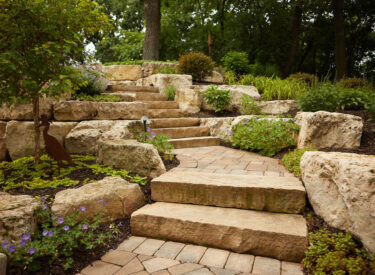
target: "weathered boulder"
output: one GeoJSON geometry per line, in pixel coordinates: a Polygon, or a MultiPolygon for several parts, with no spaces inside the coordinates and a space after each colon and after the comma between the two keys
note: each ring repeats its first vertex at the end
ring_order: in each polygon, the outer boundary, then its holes
{"type": "Polygon", "coordinates": [[[52,206],[52,211],[58,216],[65,217],[77,210],[80,214],[78,220],[91,219],[98,215],[101,211],[106,211],[102,221],[110,221],[124,218],[131,215],[131,213],[143,206],[145,202],[144,196],[138,184],[130,183],[123,179],[118,177],[107,177],[97,182],[89,183],[81,187],[73,189],[68,189],[58,192],[55,196],[55,200],[52,206]],[[85,211],[80,210],[81,205],[85,207],[85,211]]]}
{"type": "Polygon", "coordinates": [[[137,80],[141,78],[142,77],[142,73],[141,66],[139,65],[112,65],[108,66],[103,66],[103,70],[108,76],[109,80],[116,81],[137,80]]]}
{"type": "Polygon", "coordinates": [[[195,89],[187,88],[183,88],[185,89],[181,89],[177,90],[175,97],[175,101],[179,103],[179,108],[190,113],[196,113],[200,111],[202,102],[202,96],[201,96],[199,91],[195,89]]]}
{"type": "Polygon", "coordinates": [[[6,153],[7,151],[5,138],[6,136],[6,127],[7,123],[3,121],[0,121],[0,162],[4,160],[6,157],[6,153]]]}
{"type": "Polygon", "coordinates": [[[56,120],[70,121],[89,120],[105,120],[128,119],[140,119],[146,112],[146,104],[141,102],[104,102],[82,101],[62,101],[54,105],[54,115],[56,120]]]}
{"type": "Polygon", "coordinates": [[[363,128],[363,122],[361,118],[356,116],[346,114],[325,112],[326,111],[313,112],[301,112],[297,114],[296,119],[301,126],[301,127],[298,139],[298,148],[306,148],[319,149],[324,148],[339,149],[343,148],[350,149],[354,149],[359,147],[363,128]]]}
{"type": "Polygon", "coordinates": [[[278,114],[286,114],[291,112],[295,112],[299,109],[298,108],[296,101],[292,100],[276,100],[272,101],[265,101],[261,102],[258,104],[263,114],[277,115],[278,114]]]}
{"type": "MultiPolygon", "coordinates": [[[[8,107],[5,103],[0,108],[0,120],[33,120],[33,105],[30,103],[25,104],[21,103],[16,103],[8,107]]],[[[41,116],[42,114],[46,115],[49,119],[52,117],[53,111],[53,105],[56,101],[50,98],[41,98],[40,101],[40,112],[41,116]]]]}
{"type": "MultiPolygon", "coordinates": [[[[144,78],[144,86],[152,86],[157,87],[162,91],[169,86],[174,86],[177,90],[184,89],[191,86],[192,84],[192,76],[190,75],[176,74],[155,74],[144,78]]],[[[142,86],[142,79],[137,80],[137,86],[142,86]]]]}
{"type": "Polygon", "coordinates": [[[232,117],[223,117],[221,118],[201,118],[200,121],[200,126],[206,126],[210,128],[210,134],[211,136],[215,136],[223,138],[226,137],[227,130],[231,128],[231,125],[232,121],[236,118],[232,117]]]}
{"type": "Polygon", "coordinates": [[[145,62],[141,65],[144,69],[144,73],[145,77],[147,77],[151,75],[156,74],[158,73],[160,68],[164,67],[168,67],[176,69],[177,66],[176,63],[158,62],[145,62]]]}
{"type": "MultiPolygon", "coordinates": [[[[35,141],[34,140],[34,123],[32,122],[11,121],[7,123],[6,132],[6,136],[5,140],[7,149],[12,160],[27,156],[33,156],[34,154],[35,141]]],[[[50,127],[49,134],[54,137],[58,140],[60,144],[64,146],[66,137],[71,130],[77,125],[77,122],[53,122],[50,127]]],[[[45,146],[43,136],[41,133],[40,146],[43,153],[45,146]]]]}
{"type": "Polygon", "coordinates": [[[224,77],[221,73],[217,71],[213,71],[212,76],[207,76],[205,79],[205,81],[214,83],[219,84],[225,83],[224,82],[224,77]]]}
{"type": "Polygon", "coordinates": [[[301,159],[301,171],[302,179],[305,185],[309,200],[317,215],[321,217],[331,226],[345,230],[349,230],[361,240],[367,250],[374,254],[375,250],[375,156],[371,155],[362,155],[346,153],[306,152],[301,159]]]}
{"type": "Polygon", "coordinates": [[[99,142],[98,157],[98,162],[102,164],[110,165],[116,168],[126,169],[127,170],[145,176],[156,177],[166,172],[165,167],[156,149],[153,145],[139,142],[135,140],[113,140],[101,141],[99,142]]]}
{"type": "Polygon", "coordinates": [[[1,253],[0,254],[0,275],[6,275],[7,261],[7,256],[5,254],[1,253]]]}
{"type": "Polygon", "coordinates": [[[35,209],[41,206],[40,202],[31,196],[27,195],[11,195],[4,192],[0,192],[0,244],[4,241],[20,241],[24,233],[32,233],[36,229],[37,223],[36,217],[34,214],[35,209]]]}

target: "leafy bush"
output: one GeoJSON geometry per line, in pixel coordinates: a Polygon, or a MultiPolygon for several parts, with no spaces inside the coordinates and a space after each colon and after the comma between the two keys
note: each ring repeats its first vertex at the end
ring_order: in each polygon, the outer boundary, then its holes
{"type": "Polygon", "coordinates": [[[162,66],[158,68],[158,74],[176,74],[176,71],[174,67],[166,66],[162,66]]]}
{"type": "Polygon", "coordinates": [[[298,103],[302,110],[306,112],[314,112],[318,111],[323,110],[331,112],[335,111],[337,109],[340,97],[337,87],[328,83],[324,83],[326,84],[319,85],[315,88],[311,89],[305,93],[300,95],[298,99],[298,103]]]}
{"type": "Polygon", "coordinates": [[[221,111],[231,103],[231,98],[232,96],[230,91],[228,90],[221,90],[216,86],[212,85],[207,89],[201,93],[208,105],[214,107],[216,113],[217,112],[221,111]]]}
{"type": "Polygon", "coordinates": [[[181,55],[179,60],[177,69],[178,73],[187,74],[192,75],[193,80],[197,81],[201,81],[205,79],[205,77],[212,75],[214,67],[214,63],[211,58],[207,56],[202,53],[196,52],[192,52],[181,55]]]}
{"type": "Polygon", "coordinates": [[[254,98],[248,95],[244,94],[240,99],[240,111],[242,115],[256,115],[261,114],[261,110],[254,98]]]}
{"type": "Polygon", "coordinates": [[[54,213],[48,210],[46,202],[44,201],[45,205],[43,210],[39,208],[36,212],[38,219],[42,222],[39,228],[34,232],[24,234],[22,239],[19,244],[10,244],[6,241],[0,248],[0,252],[5,253],[8,257],[10,266],[22,267],[29,272],[37,272],[45,262],[48,257],[48,264],[51,265],[58,259],[65,271],[73,266],[73,262],[72,255],[75,249],[82,245],[84,246],[86,250],[94,248],[103,243],[108,239],[112,238],[113,234],[120,230],[115,226],[111,228],[108,232],[96,235],[94,233],[99,226],[102,217],[105,213],[104,211],[94,218],[92,222],[87,220],[79,221],[80,212],[86,211],[85,207],[81,206],[79,211],[73,213],[64,219],[56,217],[54,213]]]}
{"type": "Polygon", "coordinates": [[[81,79],[82,77],[83,82],[79,89],[75,91],[75,94],[87,95],[90,96],[100,95],[107,87],[107,82],[102,73],[93,69],[87,68],[82,68],[80,69],[82,74],[81,79]]]}
{"type": "Polygon", "coordinates": [[[317,85],[318,81],[319,80],[317,76],[312,74],[297,72],[299,73],[292,74],[286,79],[291,80],[299,80],[304,83],[311,87],[315,87],[317,85]]]}
{"type": "Polygon", "coordinates": [[[293,151],[288,153],[283,156],[282,161],[284,165],[290,172],[299,177],[301,176],[300,163],[301,158],[306,151],[315,151],[312,149],[296,149],[293,151]]]}
{"type": "Polygon", "coordinates": [[[73,98],[77,100],[86,101],[105,102],[119,102],[123,101],[120,97],[113,95],[107,94],[103,94],[91,96],[83,94],[77,94],[73,95],[73,98]]]}
{"type": "Polygon", "coordinates": [[[170,101],[173,101],[175,97],[176,92],[176,88],[173,86],[169,86],[165,88],[163,92],[167,95],[167,99],[170,101]]]}
{"type": "Polygon", "coordinates": [[[295,146],[296,144],[293,137],[299,132],[299,126],[292,120],[286,119],[282,119],[275,121],[264,119],[253,118],[251,119],[246,119],[233,126],[229,135],[231,137],[233,146],[241,149],[259,152],[261,155],[272,156],[283,149],[291,146],[295,146]]]}
{"type": "Polygon", "coordinates": [[[226,71],[225,73],[225,77],[224,82],[227,84],[232,85],[236,84],[237,80],[237,78],[236,74],[232,71],[226,71]]]}
{"type": "Polygon", "coordinates": [[[238,75],[242,75],[248,73],[249,69],[249,65],[248,56],[246,52],[229,51],[221,60],[223,62],[225,70],[227,71],[231,71],[238,75]]]}
{"type": "Polygon", "coordinates": [[[250,65],[249,66],[249,73],[256,76],[261,76],[272,77],[279,76],[282,74],[277,66],[278,65],[266,64],[262,64],[258,62],[255,63],[250,65]]]}
{"type": "Polygon", "coordinates": [[[348,274],[352,275],[371,274],[371,270],[374,271],[375,267],[375,262],[366,252],[363,248],[358,248],[350,233],[345,233],[341,232],[337,233],[330,233],[326,228],[315,233],[309,233],[309,242],[310,244],[308,248],[305,252],[305,256],[303,263],[306,269],[316,275],[333,274],[348,274]]]}
{"type": "Polygon", "coordinates": [[[337,84],[345,88],[357,88],[366,87],[370,86],[370,83],[364,79],[360,78],[344,78],[346,79],[341,79],[337,84]]]}
{"type": "Polygon", "coordinates": [[[352,89],[338,88],[339,93],[339,97],[338,108],[339,108],[343,110],[363,110],[365,107],[366,102],[368,102],[370,95],[371,97],[371,92],[361,89],[352,89]]]}

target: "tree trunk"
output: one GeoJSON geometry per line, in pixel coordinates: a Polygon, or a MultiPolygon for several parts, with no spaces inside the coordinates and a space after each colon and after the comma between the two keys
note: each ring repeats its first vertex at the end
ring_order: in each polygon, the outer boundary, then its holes
{"type": "Polygon", "coordinates": [[[160,29],[160,25],[161,15],[160,10],[161,0],[144,0],[144,9],[146,24],[146,32],[144,40],[143,49],[143,60],[159,60],[159,51],[160,29]]]}
{"type": "Polygon", "coordinates": [[[283,78],[286,78],[290,74],[293,67],[295,63],[295,59],[298,49],[300,30],[302,18],[302,10],[301,3],[297,3],[294,12],[291,35],[291,42],[289,50],[288,58],[283,71],[283,78]]]}
{"type": "Polygon", "coordinates": [[[332,0],[332,5],[334,16],[334,22],[335,44],[334,48],[335,52],[335,63],[336,67],[335,80],[339,80],[347,76],[346,52],[345,45],[344,19],[343,9],[344,7],[344,0],[332,0]]]}
{"type": "Polygon", "coordinates": [[[37,164],[40,162],[40,137],[39,118],[39,95],[38,93],[36,97],[33,101],[33,105],[34,125],[34,135],[35,133],[34,140],[35,144],[34,155],[34,163],[37,164]]]}

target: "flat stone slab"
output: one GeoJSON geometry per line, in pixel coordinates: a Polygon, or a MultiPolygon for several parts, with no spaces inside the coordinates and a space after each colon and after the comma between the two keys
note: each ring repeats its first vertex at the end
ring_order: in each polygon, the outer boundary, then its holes
{"type": "Polygon", "coordinates": [[[240,253],[249,253],[289,261],[300,262],[304,256],[304,251],[307,245],[307,228],[305,219],[301,215],[275,213],[237,209],[203,206],[158,202],[142,208],[133,213],[131,220],[132,233],[136,235],[159,238],[210,246],[240,253]]]}
{"type": "Polygon", "coordinates": [[[203,205],[209,205],[238,208],[243,209],[251,209],[287,213],[299,213],[304,211],[306,192],[301,182],[295,177],[284,177],[241,175],[179,171],[178,170],[165,173],[157,178],[153,179],[151,185],[152,193],[152,199],[156,201],[187,203],[203,205]]]}

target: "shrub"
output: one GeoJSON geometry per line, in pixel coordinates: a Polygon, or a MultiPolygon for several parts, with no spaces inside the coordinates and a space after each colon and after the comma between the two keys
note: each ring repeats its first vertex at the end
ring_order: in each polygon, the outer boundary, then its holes
{"type": "Polygon", "coordinates": [[[228,90],[221,90],[216,86],[212,85],[207,89],[201,93],[208,105],[214,107],[216,113],[217,112],[221,111],[231,103],[231,92],[228,90]]]}
{"type": "Polygon", "coordinates": [[[240,111],[242,115],[256,115],[261,114],[261,110],[254,98],[246,94],[244,94],[240,99],[240,111]]]}
{"type": "Polygon", "coordinates": [[[78,100],[85,101],[105,102],[119,102],[124,101],[118,96],[107,94],[103,94],[91,96],[83,94],[76,94],[72,96],[74,97],[73,98],[78,100]]]}
{"type": "Polygon", "coordinates": [[[175,97],[176,91],[176,89],[173,85],[171,86],[166,87],[163,92],[167,95],[167,98],[169,101],[173,101],[175,97]]]}
{"type": "Polygon", "coordinates": [[[322,110],[332,112],[336,110],[339,105],[340,96],[337,87],[329,83],[325,83],[309,90],[305,93],[300,95],[298,99],[298,103],[302,110],[306,112],[314,112],[322,110]]]}
{"type": "Polygon", "coordinates": [[[359,88],[363,87],[370,86],[370,83],[364,79],[360,78],[344,78],[346,79],[341,79],[337,84],[345,88],[359,88]]]}
{"type": "Polygon", "coordinates": [[[92,96],[99,95],[107,88],[107,82],[105,78],[104,77],[103,73],[100,72],[92,69],[86,68],[82,68],[81,70],[82,74],[82,78],[83,82],[79,89],[74,92],[77,94],[92,96]]]}
{"type": "Polygon", "coordinates": [[[277,66],[278,65],[266,64],[262,64],[258,62],[255,63],[250,65],[249,66],[249,73],[256,76],[265,76],[270,77],[279,76],[282,74],[277,66]]]}
{"type": "Polygon", "coordinates": [[[339,99],[338,108],[342,109],[343,110],[361,110],[365,108],[365,104],[370,100],[371,93],[369,93],[369,91],[361,89],[347,89],[339,87],[338,89],[339,91],[339,99]]]}
{"type": "Polygon", "coordinates": [[[237,78],[236,74],[232,71],[228,71],[226,72],[225,73],[225,77],[224,82],[227,84],[232,85],[236,84],[237,80],[237,78]]]}
{"type": "Polygon", "coordinates": [[[315,233],[309,233],[309,247],[305,252],[305,256],[303,263],[306,269],[314,274],[320,275],[329,274],[348,274],[352,275],[371,274],[375,267],[375,261],[366,252],[363,248],[359,248],[353,239],[350,233],[345,233],[341,232],[337,233],[330,233],[326,228],[315,233]]]}
{"type": "Polygon", "coordinates": [[[297,134],[299,130],[299,126],[292,120],[286,119],[282,119],[275,121],[264,119],[252,118],[254,119],[246,119],[233,126],[229,135],[231,137],[233,146],[241,149],[259,152],[261,155],[272,156],[283,149],[292,146],[296,146],[293,136],[297,134]]]}
{"type": "Polygon", "coordinates": [[[248,56],[246,52],[229,51],[221,60],[223,62],[225,70],[227,71],[231,71],[238,75],[246,74],[249,70],[249,65],[248,56]]]}
{"type": "Polygon", "coordinates": [[[311,87],[315,87],[317,85],[318,81],[319,80],[317,76],[312,74],[297,72],[299,73],[292,74],[286,79],[291,80],[299,80],[304,83],[311,87]]]}
{"type": "Polygon", "coordinates": [[[174,67],[166,66],[162,66],[158,68],[158,74],[176,74],[176,71],[174,67]]]}
{"type": "Polygon", "coordinates": [[[301,176],[300,163],[301,158],[306,151],[315,151],[312,149],[296,149],[293,151],[288,153],[283,156],[282,161],[284,165],[290,172],[299,177],[301,176]]]}
{"type": "Polygon", "coordinates": [[[179,60],[177,69],[178,73],[187,74],[192,75],[193,80],[197,81],[201,81],[205,79],[205,77],[212,75],[214,67],[214,63],[211,58],[207,56],[202,53],[196,52],[192,52],[181,55],[179,60]]]}

